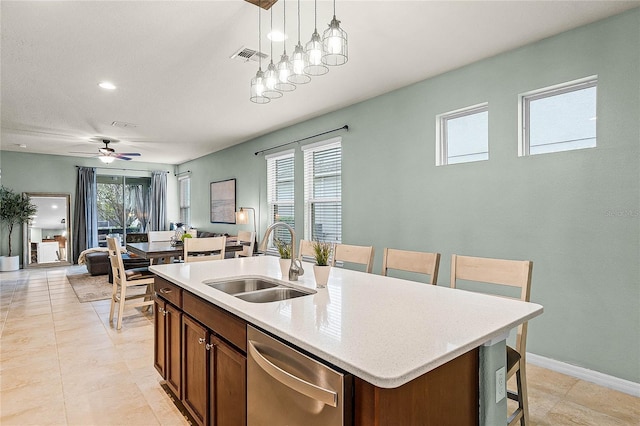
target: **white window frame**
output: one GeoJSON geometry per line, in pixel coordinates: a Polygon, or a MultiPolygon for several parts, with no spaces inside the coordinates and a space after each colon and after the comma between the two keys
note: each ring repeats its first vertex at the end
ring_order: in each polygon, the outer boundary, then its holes
{"type": "MultiPolygon", "coordinates": [[[[436,166],[440,166],[457,164],[461,164],[480,161],[486,161],[487,159],[465,161],[463,162],[449,164],[448,157],[448,148],[447,125],[447,121],[480,113],[489,111],[488,102],[482,103],[459,109],[436,115],[436,166]]],[[[487,144],[487,157],[489,154],[489,148],[487,144]]]]}
{"type": "Polygon", "coordinates": [[[182,176],[178,178],[179,205],[179,214],[180,222],[185,224],[185,226],[191,226],[191,184],[191,178],[188,174],[187,176],[182,176]],[[183,183],[188,187],[188,194],[183,194],[183,183]]]}
{"type": "MultiPolygon", "coordinates": [[[[311,220],[312,204],[322,202],[331,203],[341,203],[342,187],[342,163],[339,171],[340,177],[340,197],[336,198],[322,198],[320,199],[312,198],[313,190],[313,184],[314,172],[308,168],[313,163],[309,161],[309,156],[316,152],[338,148],[341,149],[340,155],[342,159],[342,137],[337,137],[323,141],[302,146],[301,149],[304,154],[304,238],[307,240],[312,240],[312,225],[311,220]]],[[[340,237],[343,231],[340,228],[340,237]]],[[[333,241],[339,243],[342,241],[333,241]]]]}
{"type": "MultiPolygon", "coordinates": [[[[518,144],[518,157],[534,155],[539,155],[544,153],[534,154],[530,154],[529,128],[530,128],[529,106],[532,101],[546,98],[594,87],[596,88],[596,98],[597,96],[598,75],[591,76],[559,84],[535,90],[520,94],[518,100],[518,125],[520,130],[518,144]]],[[[567,151],[591,148],[592,147],[582,147],[568,150],[567,151]]],[[[597,135],[596,137],[596,147],[597,145],[597,135]]],[[[545,152],[549,154],[554,152],[545,152]]]]}
{"type": "MultiPolygon", "coordinates": [[[[274,216],[274,209],[276,205],[291,206],[294,213],[294,223],[293,227],[295,228],[295,157],[294,159],[295,149],[291,149],[264,156],[267,162],[267,196],[268,218],[268,224],[269,226],[275,223],[274,216]],[[275,181],[276,177],[273,173],[275,172],[275,165],[278,160],[286,159],[289,158],[293,159],[293,189],[294,187],[293,198],[290,200],[276,200],[276,188],[277,182],[275,181]]],[[[273,233],[268,244],[269,251],[277,250],[273,244],[273,233]]]]}

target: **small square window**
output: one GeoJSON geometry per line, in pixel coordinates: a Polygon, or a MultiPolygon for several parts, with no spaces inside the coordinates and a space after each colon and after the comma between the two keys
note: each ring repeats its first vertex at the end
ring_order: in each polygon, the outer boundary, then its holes
{"type": "Polygon", "coordinates": [[[486,103],[443,114],[437,116],[437,126],[436,165],[443,165],[488,160],[489,156],[488,149],[488,104],[486,103]]]}
{"type": "Polygon", "coordinates": [[[596,128],[597,120],[596,111],[597,77],[589,78],[535,91],[521,95],[521,137],[519,151],[519,156],[533,155],[596,147],[596,128]]]}

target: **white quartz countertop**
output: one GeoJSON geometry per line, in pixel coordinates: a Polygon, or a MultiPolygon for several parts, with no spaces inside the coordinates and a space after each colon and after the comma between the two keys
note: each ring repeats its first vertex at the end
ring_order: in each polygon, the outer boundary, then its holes
{"type": "Polygon", "coordinates": [[[541,305],[439,286],[337,268],[332,268],[327,288],[316,290],[312,264],[303,262],[305,272],[296,283],[285,280],[288,285],[315,289],[317,293],[284,301],[265,303],[247,302],[210,287],[202,282],[242,276],[262,276],[281,279],[278,258],[271,255],[203,262],[156,265],[149,267],[153,272],[210,302],[379,387],[388,388],[398,387],[486,342],[503,336],[519,324],[541,314],[543,310],[541,305]]]}

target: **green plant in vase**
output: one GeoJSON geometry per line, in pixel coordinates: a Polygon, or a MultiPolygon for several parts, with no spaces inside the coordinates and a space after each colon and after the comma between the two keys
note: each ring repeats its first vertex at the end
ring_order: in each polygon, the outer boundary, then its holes
{"type": "Polygon", "coordinates": [[[19,256],[12,256],[12,234],[15,225],[21,225],[29,222],[33,216],[37,213],[37,206],[32,203],[29,197],[23,195],[15,192],[2,186],[0,189],[0,222],[6,224],[8,244],[8,256],[3,256],[0,263],[0,270],[5,271],[10,271],[19,269],[19,256]]]}
{"type": "Polygon", "coordinates": [[[291,259],[291,256],[292,248],[291,244],[286,242],[279,239],[275,239],[274,242],[275,245],[278,250],[281,259],[291,259]]]}
{"type": "Polygon", "coordinates": [[[331,243],[327,242],[314,241],[313,244],[314,255],[316,263],[314,266],[314,274],[316,282],[316,286],[319,288],[324,288],[327,284],[331,268],[328,263],[332,252],[333,247],[331,243]]]}

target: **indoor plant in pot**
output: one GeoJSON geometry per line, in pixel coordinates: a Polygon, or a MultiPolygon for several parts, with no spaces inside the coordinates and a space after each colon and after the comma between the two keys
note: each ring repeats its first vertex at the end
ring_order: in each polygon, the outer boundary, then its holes
{"type": "Polygon", "coordinates": [[[12,256],[12,233],[15,225],[21,225],[30,221],[31,217],[35,215],[37,211],[37,207],[30,201],[29,197],[14,192],[2,186],[0,189],[0,221],[6,225],[8,242],[8,256],[4,256],[0,257],[0,271],[13,271],[19,269],[19,256],[12,256]]]}
{"type": "Polygon", "coordinates": [[[274,243],[278,250],[280,257],[279,261],[282,277],[284,279],[288,278],[289,271],[291,263],[291,244],[286,242],[279,239],[274,239],[274,243]]]}
{"type": "Polygon", "coordinates": [[[316,282],[316,286],[319,288],[324,288],[327,284],[331,268],[328,262],[332,251],[332,247],[331,243],[327,242],[314,241],[313,244],[314,255],[316,264],[314,266],[314,274],[316,282]]]}

